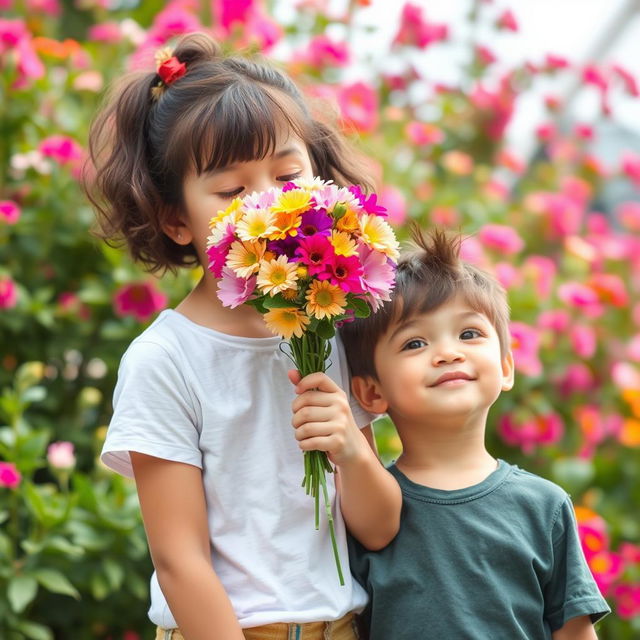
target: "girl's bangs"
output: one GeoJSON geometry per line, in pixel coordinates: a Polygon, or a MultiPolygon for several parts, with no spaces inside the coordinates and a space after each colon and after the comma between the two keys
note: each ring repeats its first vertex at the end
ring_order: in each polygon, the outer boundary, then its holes
{"type": "Polygon", "coordinates": [[[191,141],[191,166],[200,174],[237,163],[263,159],[275,151],[278,138],[284,131],[291,131],[306,142],[304,117],[295,102],[284,94],[270,90],[263,86],[250,83],[236,83],[228,88],[213,105],[208,105],[198,117],[192,130],[191,141]]]}

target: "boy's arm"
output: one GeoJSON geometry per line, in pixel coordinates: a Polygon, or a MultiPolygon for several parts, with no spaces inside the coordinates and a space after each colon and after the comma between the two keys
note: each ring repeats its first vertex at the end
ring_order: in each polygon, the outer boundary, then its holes
{"type": "Polygon", "coordinates": [[[201,470],[195,466],[166,460],[134,452],[130,452],[145,529],[159,584],[185,640],[208,640],[212,637],[239,640],[244,638],[230,601],[211,563],[209,535],[201,470]]]}
{"type": "Polygon", "coordinates": [[[553,640],[597,640],[597,636],[590,617],[585,615],[568,620],[560,629],[552,633],[553,640]]]}
{"type": "Polygon", "coordinates": [[[319,450],[327,452],[331,461],[336,465],[336,485],[340,495],[341,511],[349,531],[364,546],[372,550],[383,548],[394,538],[399,528],[402,500],[400,488],[393,476],[383,467],[376,454],[371,426],[361,429],[355,424],[346,394],[330,377],[322,373],[311,374],[301,380],[298,371],[290,371],[290,378],[296,389],[298,396],[292,405],[293,415],[292,423],[296,430],[296,437],[302,450],[319,450]]]}

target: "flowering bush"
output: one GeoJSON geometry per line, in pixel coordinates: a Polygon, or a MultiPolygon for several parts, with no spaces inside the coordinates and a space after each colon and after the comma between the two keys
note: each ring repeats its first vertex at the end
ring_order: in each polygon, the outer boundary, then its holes
{"type": "MultiPolygon", "coordinates": [[[[517,385],[494,407],[489,432],[491,451],[563,485],[573,495],[585,554],[601,588],[615,612],[599,626],[600,638],[627,640],[640,633],[640,525],[631,505],[640,504],[640,250],[640,155],[631,148],[616,158],[596,154],[600,122],[615,121],[616,96],[637,99],[640,92],[635,76],[617,63],[579,65],[553,54],[513,65],[499,59],[485,41],[468,39],[467,34],[491,33],[491,39],[519,37],[517,5],[468,0],[473,29],[431,21],[419,3],[407,2],[380,69],[348,44],[361,28],[356,18],[369,2],[358,0],[344,13],[319,0],[301,0],[289,24],[278,24],[279,1],[147,2],[127,13],[102,0],[68,3],[48,2],[0,2],[0,277],[0,386],[0,637],[132,638],[146,632],[146,579],[150,567],[132,485],[105,471],[95,460],[110,413],[109,400],[123,349],[160,308],[180,300],[198,272],[158,281],[136,270],[123,253],[94,241],[88,232],[93,217],[79,186],[88,123],[103,88],[124,65],[152,68],[155,51],[180,34],[209,27],[230,48],[253,47],[280,58],[313,98],[320,116],[332,110],[348,135],[355,135],[370,159],[379,197],[402,238],[407,220],[464,230],[464,258],[493,271],[510,293],[517,385]],[[590,122],[567,123],[560,96],[542,95],[546,118],[531,128],[539,149],[531,160],[520,156],[507,141],[522,95],[536,94],[549,78],[578,80],[581,92],[596,98],[600,110],[590,122]],[[464,37],[468,49],[457,82],[445,86],[424,75],[422,63],[435,51],[459,44],[464,37]],[[615,203],[606,187],[612,183],[625,186],[628,196],[615,203]]],[[[381,422],[376,429],[382,454],[389,460],[397,453],[398,440],[390,422],[381,422]]]]}

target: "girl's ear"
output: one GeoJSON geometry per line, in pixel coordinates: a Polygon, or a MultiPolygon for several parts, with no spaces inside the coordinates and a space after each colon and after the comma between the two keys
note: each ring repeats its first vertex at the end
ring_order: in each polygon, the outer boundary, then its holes
{"type": "Polygon", "coordinates": [[[351,385],[352,392],[358,401],[362,408],[371,413],[378,414],[382,414],[386,412],[388,408],[388,404],[382,393],[380,385],[377,381],[370,377],[355,376],[352,380],[351,385]]]}
{"type": "Polygon", "coordinates": [[[193,234],[180,218],[176,218],[171,222],[165,223],[162,225],[162,229],[165,234],[175,242],[180,245],[189,245],[193,240],[193,234]]]}
{"type": "Polygon", "coordinates": [[[502,359],[502,373],[503,375],[502,390],[505,391],[512,389],[514,382],[514,362],[513,355],[510,350],[502,359]]]}

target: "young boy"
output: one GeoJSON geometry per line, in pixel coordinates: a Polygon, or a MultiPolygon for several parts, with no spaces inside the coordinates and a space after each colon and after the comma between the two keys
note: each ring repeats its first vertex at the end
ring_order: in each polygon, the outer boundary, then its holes
{"type": "Polygon", "coordinates": [[[377,414],[387,413],[395,424],[404,449],[391,470],[404,493],[400,530],[393,542],[381,551],[369,552],[352,539],[352,571],[371,596],[361,620],[372,640],[543,640],[595,640],[594,623],[610,611],[599,591],[582,554],[570,498],[559,486],[495,458],[486,450],[484,438],[488,412],[500,394],[513,386],[514,368],[508,328],[509,312],[505,292],[494,278],[459,259],[460,238],[451,239],[442,232],[434,232],[426,239],[415,233],[418,250],[402,257],[398,266],[396,287],[392,300],[370,318],[345,325],[341,332],[353,378],[352,389],[364,409],[377,414]]]}

